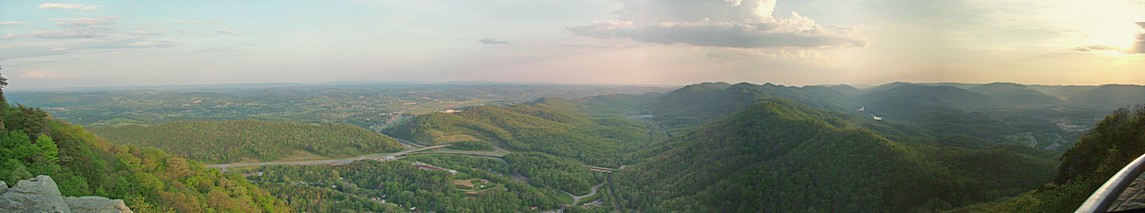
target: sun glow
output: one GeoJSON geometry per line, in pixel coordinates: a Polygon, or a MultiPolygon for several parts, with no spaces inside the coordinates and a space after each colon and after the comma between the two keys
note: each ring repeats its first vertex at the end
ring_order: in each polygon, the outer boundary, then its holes
{"type": "Polygon", "coordinates": [[[1145,5],[1140,4],[1127,1],[1110,1],[1109,4],[1101,5],[1090,5],[1097,8],[1089,8],[1092,9],[1100,9],[1097,11],[1103,11],[1101,16],[1091,16],[1077,19],[1084,22],[1082,29],[1084,38],[1090,45],[1107,47],[1108,50],[1119,51],[1130,51],[1138,40],[1137,36],[1142,33],[1142,26],[1139,26],[1138,22],[1145,22],[1145,5]]]}

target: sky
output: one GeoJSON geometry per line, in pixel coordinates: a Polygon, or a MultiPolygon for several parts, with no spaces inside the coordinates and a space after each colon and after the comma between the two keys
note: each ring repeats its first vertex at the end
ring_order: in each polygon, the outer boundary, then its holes
{"type": "Polygon", "coordinates": [[[0,0],[0,66],[12,89],[112,86],[308,82],[440,82],[469,81],[527,83],[677,85],[717,81],[799,85],[822,84],[879,84],[893,82],[1007,82],[1059,85],[1145,84],[1145,0],[830,0],[494,0],[420,1],[398,0],[262,1],[234,0],[134,1],[64,1],[0,0]]]}

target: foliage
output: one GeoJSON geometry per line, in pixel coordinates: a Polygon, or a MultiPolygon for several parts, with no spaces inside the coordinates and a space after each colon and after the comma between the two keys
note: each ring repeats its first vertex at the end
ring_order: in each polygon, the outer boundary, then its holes
{"type": "Polygon", "coordinates": [[[127,125],[116,127],[92,127],[93,131],[112,141],[140,146],[158,147],[179,156],[210,163],[220,163],[233,162],[249,159],[264,161],[271,161],[293,156],[301,152],[327,157],[341,157],[358,155],[367,153],[394,152],[400,150],[401,146],[393,139],[355,126],[340,124],[307,124],[284,122],[267,122],[250,120],[238,121],[177,121],[154,126],[127,125]]]}
{"type": "Polygon", "coordinates": [[[529,104],[522,104],[505,107],[499,106],[485,106],[473,107],[454,114],[436,113],[418,116],[412,120],[385,130],[386,133],[401,138],[406,138],[425,143],[439,144],[463,141],[483,141],[496,144],[512,151],[534,151],[578,160],[590,165],[610,167],[617,167],[627,160],[619,157],[649,143],[648,126],[631,120],[615,117],[603,117],[599,118],[588,115],[574,103],[556,98],[545,98],[529,104]]]}
{"type": "Polygon", "coordinates": [[[1132,108],[1121,108],[1105,118],[1093,129],[1083,136],[1075,146],[1071,148],[1062,156],[1057,178],[1043,187],[1023,194],[1012,199],[968,207],[962,210],[969,211],[1014,211],[1037,212],[1071,212],[1077,209],[1084,201],[1091,194],[1118,171],[1138,157],[1145,153],[1145,106],[1138,105],[1132,108]]]}
{"type": "Polygon", "coordinates": [[[574,160],[554,156],[541,153],[533,153],[514,153],[504,156],[505,161],[509,164],[512,172],[529,177],[531,182],[535,182],[544,186],[552,186],[558,189],[579,195],[588,194],[593,186],[598,184],[604,180],[597,176],[582,164],[574,160]]]}
{"type": "Polygon", "coordinates": [[[449,148],[452,149],[459,150],[482,151],[494,151],[494,146],[488,142],[478,141],[460,141],[458,142],[454,142],[450,144],[449,148]]]}
{"type": "Polygon", "coordinates": [[[138,212],[284,212],[291,211],[281,202],[240,177],[224,175],[215,170],[207,169],[200,163],[168,155],[162,151],[152,148],[139,149],[133,146],[110,144],[80,127],[51,119],[44,111],[30,107],[0,105],[5,117],[6,128],[0,135],[0,180],[11,183],[37,175],[52,175],[64,196],[101,196],[124,200],[129,207],[138,212]]]}
{"type": "Polygon", "coordinates": [[[628,166],[614,174],[618,199],[624,208],[650,212],[683,211],[753,212],[758,211],[847,211],[874,212],[931,211],[1013,195],[1037,186],[1052,173],[1053,167],[1048,159],[1008,151],[1004,149],[972,149],[906,141],[895,141],[826,112],[815,110],[800,104],[780,99],[765,99],[759,103],[684,136],[674,138],[658,146],[668,147],[637,164],[628,166]]]}
{"type": "Polygon", "coordinates": [[[248,177],[282,198],[291,202],[291,206],[301,211],[326,212],[334,210],[343,211],[384,211],[393,204],[407,210],[414,207],[422,211],[455,212],[524,212],[536,207],[541,210],[558,208],[556,191],[539,189],[511,178],[486,171],[457,165],[453,163],[467,164],[473,166],[477,164],[500,164],[503,169],[504,163],[467,157],[439,158],[432,156],[418,156],[417,159],[428,160],[427,164],[458,170],[457,175],[444,171],[424,170],[414,166],[412,161],[403,160],[387,161],[362,161],[340,166],[274,166],[261,168],[262,175],[253,175],[248,177]],[[465,190],[454,184],[453,180],[475,179],[486,179],[497,187],[478,191],[465,190]]]}

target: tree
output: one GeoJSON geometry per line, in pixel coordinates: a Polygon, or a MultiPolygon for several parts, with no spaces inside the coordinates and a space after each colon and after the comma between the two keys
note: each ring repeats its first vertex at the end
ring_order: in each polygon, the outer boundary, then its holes
{"type": "MultiPolygon", "coordinates": [[[[2,74],[0,74],[0,103],[2,103],[0,107],[5,107],[6,109],[7,103],[5,96],[4,98],[3,91],[3,87],[8,86],[7,79],[2,76],[2,74]]],[[[0,130],[1,130],[5,129],[3,119],[4,115],[1,111],[0,114],[0,130]]]]}

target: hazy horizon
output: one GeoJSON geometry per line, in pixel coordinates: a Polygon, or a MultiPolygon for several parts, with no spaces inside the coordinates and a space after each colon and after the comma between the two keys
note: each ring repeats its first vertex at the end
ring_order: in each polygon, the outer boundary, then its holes
{"type": "Polygon", "coordinates": [[[1145,0],[1063,1],[977,1],[907,2],[876,0],[861,0],[846,2],[757,0],[673,2],[646,0],[542,1],[501,0],[450,2],[418,2],[379,0],[347,0],[330,2],[268,2],[8,1],[0,3],[0,66],[12,90],[136,86],[359,82],[387,83],[402,82],[481,82],[513,84],[680,86],[702,82],[769,83],[793,86],[834,84],[875,85],[896,82],[1008,82],[1037,85],[1145,84],[1145,0]]]}

